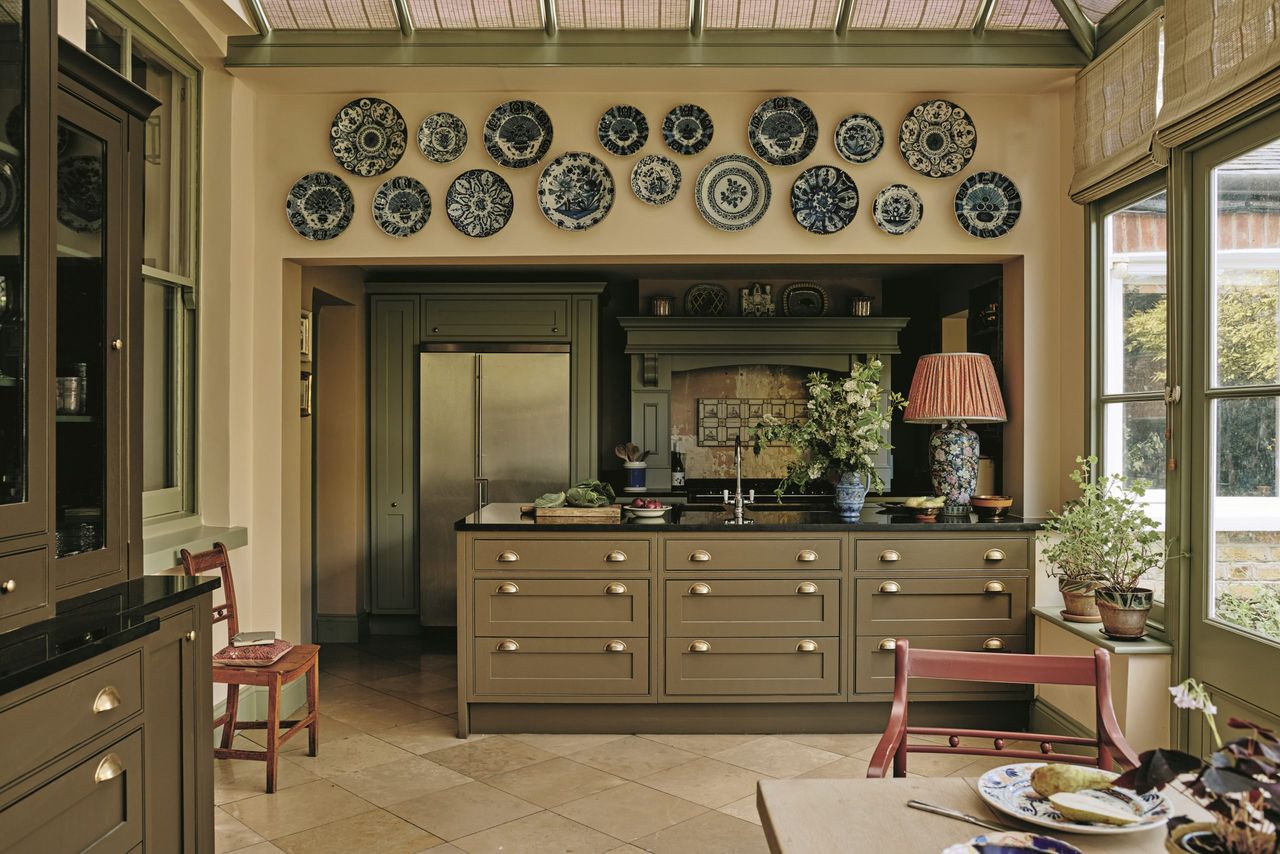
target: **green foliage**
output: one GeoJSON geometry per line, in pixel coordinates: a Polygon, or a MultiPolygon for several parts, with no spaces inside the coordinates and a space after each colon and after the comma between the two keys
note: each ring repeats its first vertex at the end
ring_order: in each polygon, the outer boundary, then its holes
{"type": "Polygon", "coordinates": [[[779,484],[776,491],[779,496],[790,486],[800,488],[812,480],[846,470],[868,476],[871,490],[883,489],[884,483],[875,470],[875,454],[892,447],[885,437],[894,410],[904,408],[907,402],[897,393],[883,393],[880,384],[882,364],[874,359],[865,364],[855,362],[849,376],[840,378],[821,372],[810,373],[806,385],[810,396],[807,419],[789,422],[768,415],[752,429],[750,436],[756,455],[772,442],[785,442],[798,457],[789,465],[786,477],[779,484]]]}
{"type": "Polygon", "coordinates": [[[1246,597],[1227,592],[1220,593],[1217,597],[1215,605],[1215,615],[1221,620],[1271,638],[1280,639],[1280,588],[1272,587],[1262,587],[1254,595],[1246,597]]]}
{"type": "Polygon", "coordinates": [[[614,490],[609,485],[597,480],[588,480],[575,485],[566,490],[565,494],[568,506],[589,508],[607,506],[613,502],[615,498],[614,490]]]}

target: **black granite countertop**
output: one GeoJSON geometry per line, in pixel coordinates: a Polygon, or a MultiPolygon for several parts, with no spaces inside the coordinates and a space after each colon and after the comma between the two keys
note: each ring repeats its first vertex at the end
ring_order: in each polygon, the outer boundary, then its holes
{"type": "Polygon", "coordinates": [[[154,613],[218,588],[221,581],[215,576],[148,575],[58,603],[56,616],[0,634],[0,696],[85,660],[122,646],[156,631],[160,624],[154,613]]]}
{"type": "Polygon", "coordinates": [[[857,522],[846,521],[830,509],[755,506],[744,514],[755,523],[741,528],[724,524],[732,515],[721,508],[704,505],[678,505],[658,520],[635,519],[624,509],[622,522],[539,522],[531,515],[521,515],[519,503],[490,504],[455,523],[456,531],[525,531],[537,528],[550,529],[560,532],[587,532],[625,529],[640,532],[721,532],[727,531],[794,532],[814,531],[918,533],[964,531],[987,532],[1011,531],[1022,532],[1039,530],[1044,520],[1006,516],[997,521],[979,521],[975,515],[963,520],[939,519],[933,522],[918,522],[913,516],[884,510],[878,505],[868,504],[857,522]]]}

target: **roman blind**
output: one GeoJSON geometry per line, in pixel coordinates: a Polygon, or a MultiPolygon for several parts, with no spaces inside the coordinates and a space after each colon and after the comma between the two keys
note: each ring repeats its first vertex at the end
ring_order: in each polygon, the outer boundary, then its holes
{"type": "Polygon", "coordinates": [[[1168,161],[1167,150],[1156,138],[1157,115],[1159,110],[1162,12],[1155,12],[1081,71],[1076,78],[1074,172],[1070,190],[1072,200],[1083,204],[1100,198],[1162,168],[1168,161]]]}

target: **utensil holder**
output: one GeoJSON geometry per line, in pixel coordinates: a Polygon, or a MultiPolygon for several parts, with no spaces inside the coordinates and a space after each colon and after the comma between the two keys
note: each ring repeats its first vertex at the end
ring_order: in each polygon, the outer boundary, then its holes
{"type": "Polygon", "coordinates": [[[646,475],[647,463],[643,461],[624,462],[624,468],[626,472],[626,484],[624,488],[624,492],[647,492],[646,481],[646,475]]]}

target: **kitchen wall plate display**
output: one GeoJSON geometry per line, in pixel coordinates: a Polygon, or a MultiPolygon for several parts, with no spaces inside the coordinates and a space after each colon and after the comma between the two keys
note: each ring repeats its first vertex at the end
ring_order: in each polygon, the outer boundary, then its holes
{"type": "Polygon", "coordinates": [[[426,225],[431,213],[431,200],[427,188],[417,179],[407,176],[396,176],[383,183],[374,194],[372,205],[373,216],[376,223],[386,234],[395,237],[408,237],[418,232],[426,225]]]}
{"type": "Polygon", "coordinates": [[[920,103],[908,114],[901,124],[899,136],[900,151],[909,166],[923,176],[938,178],[955,174],[965,167],[973,157],[977,143],[976,129],[966,111],[952,102],[940,98],[920,103]]]}
{"type": "Polygon", "coordinates": [[[438,112],[425,117],[418,130],[417,140],[420,151],[430,160],[436,163],[445,164],[457,159],[464,151],[468,142],[468,135],[464,122],[457,115],[447,112],[438,112]]]}
{"type": "Polygon", "coordinates": [[[378,98],[367,97],[353,100],[338,111],[331,125],[329,142],[331,150],[339,165],[348,171],[361,176],[370,177],[386,173],[397,164],[407,148],[407,126],[399,111],[387,101],[378,98]]]}
{"type": "Polygon", "coordinates": [[[714,159],[700,172],[695,190],[695,200],[700,213],[712,226],[725,231],[739,231],[751,227],[761,219],[768,208],[772,196],[768,178],[762,166],[746,156],[729,154],[714,159]]]}
{"type": "Polygon", "coordinates": [[[463,173],[454,180],[446,194],[446,213],[453,225],[465,235],[478,238],[490,237],[500,231],[510,220],[514,206],[513,192],[507,182],[495,172],[483,169],[474,169],[463,173]]]}
{"type": "Polygon", "coordinates": [[[758,106],[750,118],[748,126],[748,139],[755,153],[769,164],[779,166],[789,166],[800,162],[812,152],[818,139],[818,123],[813,111],[802,101],[793,97],[779,96],[766,100],[758,106]]]}
{"type": "Polygon", "coordinates": [[[871,161],[881,152],[884,142],[883,128],[877,119],[865,113],[856,113],[846,117],[837,125],[834,136],[835,147],[841,158],[851,163],[859,164],[871,161]]]}
{"type": "Polygon", "coordinates": [[[957,220],[966,231],[979,238],[996,238],[1008,233],[1018,221],[1021,213],[1021,197],[1014,183],[1002,173],[988,171],[976,173],[963,181],[956,193],[954,207],[957,220]]]}
{"type": "Polygon", "coordinates": [[[636,153],[647,143],[649,132],[648,123],[642,111],[630,105],[617,105],[608,109],[601,117],[597,130],[599,141],[606,151],[619,156],[628,156],[636,153]]]}
{"type": "Polygon", "coordinates": [[[636,162],[631,174],[630,182],[633,193],[644,203],[656,206],[664,205],[675,199],[681,186],[682,176],[679,166],[671,159],[661,155],[647,155],[636,162]]]}
{"type": "Polygon", "coordinates": [[[892,184],[882,189],[877,195],[873,205],[873,218],[877,226],[887,233],[893,235],[904,235],[915,229],[921,222],[924,210],[922,201],[917,193],[905,184],[892,184]]]}
{"type": "Polygon", "coordinates": [[[344,180],[337,175],[326,171],[319,171],[305,174],[292,186],[286,201],[286,211],[290,224],[298,234],[309,240],[329,240],[341,234],[351,222],[354,214],[354,200],[351,192],[344,180]]]}
{"type": "Polygon", "coordinates": [[[527,100],[512,100],[499,105],[489,114],[484,127],[484,142],[487,151],[499,165],[514,168],[524,168],[539,162],[549,150],[553,136],[553,127],[549,116],[544,109],[534,102],[527,100]]]}
{"type": "Polygon", "coordinates": [[[693,285],[684,295],[684,310],[686,315],[703,317],[722,316],[727,310],[729,303],[728,291],[722,285],[711,283],[701,283],[693,285]]]}
{"type": "Polygon", "coordinates": [[[582,231],[595,225],[605,218],[611,209],[615,199],[615,187],[613,177],[603,162],[591,154],[583,152],[568,152],[555,159],[543,170],[538,182],[538,201],[543,214],[559,228],[571,231],[582,231]]]}
{"type": "Polygon", "coordinates": [[[60,160],[57,167],[56,190],[56,215],[57,221],[79,233],[90,234],[99,232],[102,226],[104,190],[101,158],[88,155],[73,155],[60,160]]]}
{"type": "Polygon", "coordinates": [[[677,153],[685,155],[697,154],[706,148],[713,138],[714,126],[710,115],[700,106],[692,104],[683,104],[673,108],[665,117],[662,130],[664,140],[668,147],[677,153]]]}
{"type": "Polygon", "coordinates": [[[792,186],[790,199],[792,213],[798,223],[808,231],[815,234],[830,234],[840,231],[853,221],[859,207],[859,194],[855,183],[845,171],[834,166],[822,166],[809,167],[797,177],[792,186]]]}
{"type": "Polygon", "coordinates": [[[784,289],[781,298],[781,303],[784,315],[791,317],[817,317],[825,315],[830,307],[830,299],[826,291],[815,283],[807,282],[798,282],[789,285],[784,289]]]}

